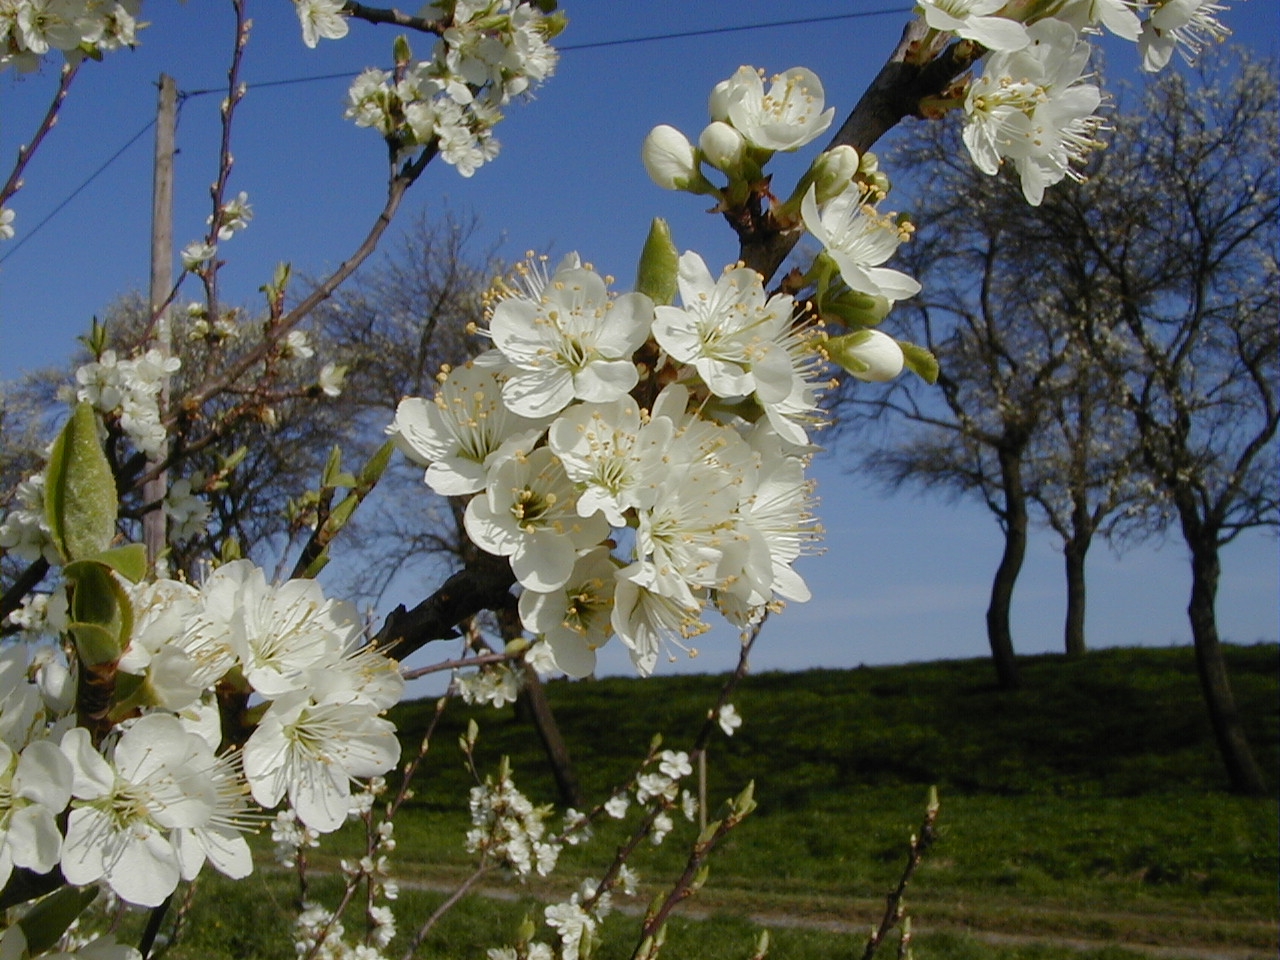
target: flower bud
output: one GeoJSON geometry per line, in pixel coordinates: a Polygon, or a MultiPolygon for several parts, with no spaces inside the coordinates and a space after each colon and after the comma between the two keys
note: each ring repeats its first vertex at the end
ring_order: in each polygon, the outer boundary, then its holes
{"type": "Polygon", "coordinates": [[[699,138],[699,146],[707,162],[723,172],[731,174],[740,165],[746,146],[745,138],[733,127],[723,121],[714,121],[705,128],[699,138]]]}
{"type": "Polygon", "coordinates": [[[824,152],[816,158],[813,164],[813,183],[816,188],[816,202],[823,205],[833,197],[843,192],[859,169],[859,157],[857,151],[851,146],[841,145],[824,152]]]}
{"type": "Polygon", "coordinates": [[[892,380],[902,371],[905,361],[902,349],[894,339],[880,331],[872,329],[865,329],[829,339],[825,345],[825,350],[830,359],[846,370],[856,378],[870,382],[881,382],[892,380]]]}
{"type": "Polygon", "coordinates": [[[684,134],[670,125],[660,125],[653,128],[647,136],[642,147],[642,161],[651,179],[662,189],[686,189],[701,176],[694,148],[684,134]]]}

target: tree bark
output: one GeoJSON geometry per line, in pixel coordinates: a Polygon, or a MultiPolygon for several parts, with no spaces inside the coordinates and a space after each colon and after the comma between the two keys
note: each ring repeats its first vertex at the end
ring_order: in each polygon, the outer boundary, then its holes
{"type": "Polygon", "coordinates": [[[1203,532],[1193,537],[1188,531],[1186,539],[1192,553],[1192,588],[1188,609],[1200,682],[1215,736],[1233,792],[1251,796],[1265,796],[1267,792],[1263,777],[1249,746],[1230,684],[1216,623],[1215,604],[1221,570],[1218,544],[1215,537],[1203,532]]]}
{"type": "Polygon", "coordinates": [[[1072,541],[1066,545],[1064,552],[1067,592],[1067,605],[1064,632],[1065,654],[1070,657],[1079,657],[1084,655],[1087,651],[1085,636],[1086,599],[1085,554],[1088,546],[1072,541]]]}
{"type": "Polygon", "coordinates": [[[1065,654],[1070,657],[1084,656],[1086,650],[1085,627],[1087,592],[1085,570],[1086,558],[1092,539],[1092,523],[1085,490],[1079,489],[1074,497],[1072,534],[1064,542],[1064,555],[1067,590],[1067,606],[1064,633],[1065,654]]]}
{"type": "Polygon", "coordinates": [[[1005,497],[1004,525],[1005,540],[1003,553],[993,581],[990,603],[986,615],[988,636],[999,686],[1006,690],[1016,689],[1020,682],[1013,646],[1010,619],[1013,590],[1025,556],[1028,524],[1026,497],[1021,478],[1021,451],[1005,448],[999,451],[1003,490],[1005,497]]]}
{"type": "MultiPolygon", "coordinates": [[[[579,809],[583,808],[583,795],[570,754],[546,695],[544,686],[533,667],[524,662],[522,678],[523,684],[517,705],[527,712],[535,727],[551,767],[563,804],[579,809]]],[[[496,612],[503,640],[510,640],[522,636],[522,627],[514,602],[496,612]]]]}

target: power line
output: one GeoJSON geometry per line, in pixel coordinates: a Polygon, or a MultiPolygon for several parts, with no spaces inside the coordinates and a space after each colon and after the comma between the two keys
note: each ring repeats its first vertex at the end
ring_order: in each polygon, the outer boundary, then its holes
{"type": "MultiPolygon", "coordinates": [[[[909,13],[913,8],[898,6],[840,14],[772,21],[754,24],[736,25],[557,46],[560,53],[731,33],[909,13]]],[[[20,249],[139,139],[156,124],[153,117],[62,200],[53,209],[0,256],[0,265],[20,249]]],[[[252,90],[295,85],[353,77],[354,73],[340,72],[258,82],[247,86],[252,90]]],[[[225,87],[185,91],[180,94],[182,100],[225,92],[225,87]]]]}
{"type": "MultiPolygon", "coordinates": [[[[850,13],[772,21],[753,24],[736,25],[572,44],[557,45],[556,50],[561,53],[695,37],[708,36],[782,27],[817,24],[827,22],[912,13],[911,6],[895,6],[850,13]]],[[[250,90],[293,85],[337,79],[346,79],[355,75],[349,71],[258,82],[248,85],[250,90]]],[[[214,94],[225,94],[226,86],[186,91],[183,96],[192,97],[214,94]]]]}
{"type": "Polygon", "coordinates": [[[609,47],[692,37],[705,36],[779,27],[811,24],[843,20],[864,18],[894,14],[911,13],[912,6],[901,6],[849,13],[775,21],[762,23],[711,28],[612,40],[600,41],[578,44],[566,44],[556,48],[562,52],[609,47]]]}
{"type": "Polygon", "coordinates": [[[153,117],[105,161],[98,167],[29,231],[25,231],[22,237],[0,257],[0,264],[2,264],[36,234],[77,196],[148,131],[156,124],[153,117]]]}

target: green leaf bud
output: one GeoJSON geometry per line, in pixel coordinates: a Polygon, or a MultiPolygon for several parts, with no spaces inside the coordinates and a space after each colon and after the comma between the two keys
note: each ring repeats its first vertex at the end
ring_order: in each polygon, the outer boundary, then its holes
{"type": "Polygon", "coordinates": [[[679,262],[679,253],[673,241],[667,220],[654,217],[640,257],[635,286],[636,291],[645,294],[658,305],[669,305],[675,300],[679,262]]]}
{"type": "Polygon", "coordinates": [[[54,443],[46,471],[46,517],[55,545],[64,559],[69,562],[98,554],[107,549],[115,535],[117,511],[117,493],[111,467],[98,439],[98,421],[91,405],[83,401],[78,404],[54,443]]]}

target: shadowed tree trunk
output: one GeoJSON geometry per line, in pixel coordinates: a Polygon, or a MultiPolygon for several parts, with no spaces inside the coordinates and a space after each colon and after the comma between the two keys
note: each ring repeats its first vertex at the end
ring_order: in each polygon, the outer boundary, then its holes
{"type": "Polygon", "coordinates": [[[1064,633],[1065,653],[1070,657],[1083,656],[1086,651],[1085,626],[1087,595],[1086,578],[1086,558],[1091,542],[1092,525],[1088,502],[1083,490],[1074,495],[1072,535],[1064,541],[1064,556],[1067,591],[1067,606],[1064,633]]]}
{"type": "MultiPolygon", "coordinates": [[[[534,669],[526,663],[522,663],[522,687],[516,707],[533,722],[550,764],[562,802],[566,805],[581,809],[583,805],[583,797],[570,754],[547,698],[544,685],[534,669]]],[[[522,636],[523,629],[514,602],[497,612],[503,640],[510,640],[522,636]]]]}
{"type": "Polygon", "coordinates": [[[1215,736],[1233,791],[1244,795],[1265,796],[1267,792],[1263,777],[1249,746],[1230,683],[1217,628],[1215,607],[1221,569],[1217,536],[1194,519],[1183,517],[1184,535],[1192,553],[1192,587],[1188,610],[1199,678],[1215,736]]]}
{"type": "Polygon", "coordinates": [[[990,603],[986,613],[988,637],[999,684],[1003,690],[1017,689],[1020,681],[1013,646],[1010,618],[1013,590],[1025,557],[1028,521],[1026,498],[1021,476],[1021,447],[1005,447],[998,452],[1005,500],[1003,516],[1004,548],[993,582],[990,603]]]}

